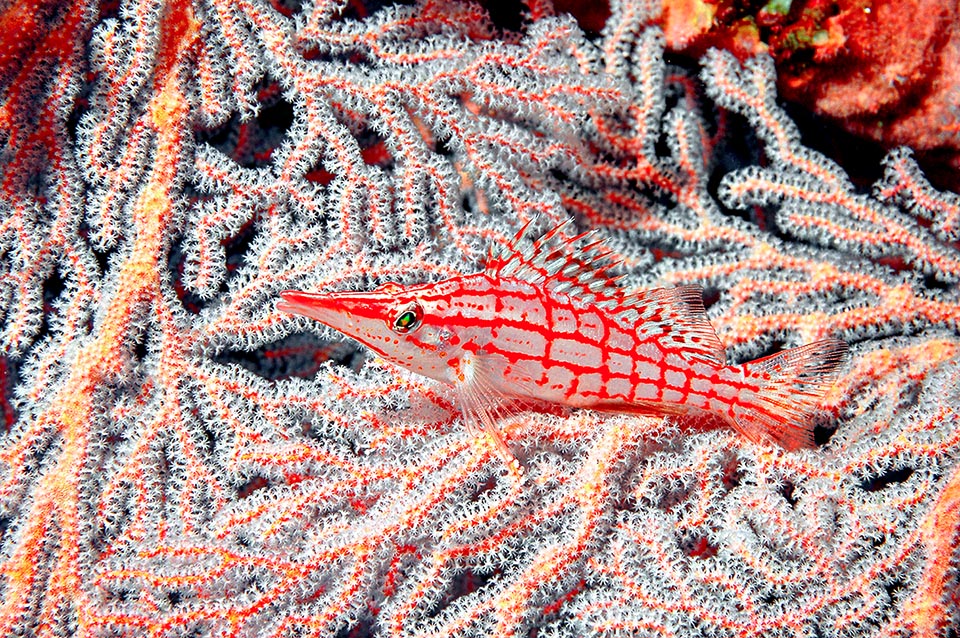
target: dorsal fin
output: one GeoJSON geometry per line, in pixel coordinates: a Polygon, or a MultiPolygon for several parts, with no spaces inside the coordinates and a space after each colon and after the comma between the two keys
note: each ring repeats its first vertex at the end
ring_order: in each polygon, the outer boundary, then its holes
{"type": "Polygon", "coordinates": [[[572,236],[565,234],[574,224],[569,220],[556,226],[532,241],[529,232],[530,222],[524,224],[509,247],[498,245],[492,250],[486,266],[486,273],[493,277],[516,278],[557,291],[570,293],[585,300],[602,301],[606,293],[616,297],[622,296],[622,291],[617,284],[620,276],[611,276],[609,270],[619,263],[612,259],[612,253],[597,236],[596,231],[589,231],[572,236]]]}
{"type": "Polygon", "coordinates": [[[593,303],[624,319],[624,323],[635,327],[642,340],[647,336],[683,351],[686,357],[703,361],[712,365],[725,365],[725,349],[706,315],[702,299],[702,287],[698,285],[682,285],[677,287],[626,291],[619,284],[621,277],[608,272],[619,263],[593,230],[570,237],[565,233],[573,223],[568,220],[531,241],[529,230],[530,222],[523,226],[510,246],[493,248],[485,270],[490,277],[515,278],[555,291],[567,293],[589,303],[593,303]]]}
{"type": "Polygon", "coordinates": [[[685,357],[699,359],[714,365],[726,365],[725,349],[706,314],[702,299],[702,287],[696,283],[669,288],[655,288],[626,293],[622,301],[621,316],[636,326],[641,340],[646,334],[661,341],[666,340],[684,352],[685,357]]]}

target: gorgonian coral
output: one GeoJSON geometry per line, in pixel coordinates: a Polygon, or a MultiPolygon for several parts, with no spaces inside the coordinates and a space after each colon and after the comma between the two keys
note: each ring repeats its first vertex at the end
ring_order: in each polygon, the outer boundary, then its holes
{"type": "Polygon", "coordinates": [[[957,196],[931,189],[906,151],[894,152],[872,193],[854,186],[836,164],[800,143],[798,131],[775,101],[771,63],[712,53],[703,60],[703,90],[692,71],[664,65],[656,8],[640,2],[617,3],[601,37],[593,42],[538,2],[520,31],[503,31],[474,5],[440,1],[367,10],[321,0],[300,4],[207,1],[7,5],[1,21],[21,28],[2,36],[0,275],[3,399],[0,633],[39,635],[556,635],[936,635],[958,619],[956,540],[960,523],[957,196]],[[731,361],[830,335],[849,341],[853,358],[822,407],[821,446],[798,454],[755,445],[728,431],[682,434],[672,419],[595,414],[525,414],[502,424],[504,436],[526,467],[524,480],[507,473],[493,447],[468,435],[446,389],[369,359],[331,332],[275,311],[280,289],[362,289],[389,280],[424,281],[479,268],[491,244],[508,241],[526,221],[546,225],[570,218],[605,237],[630,286],[700,283],[731,361]]]}

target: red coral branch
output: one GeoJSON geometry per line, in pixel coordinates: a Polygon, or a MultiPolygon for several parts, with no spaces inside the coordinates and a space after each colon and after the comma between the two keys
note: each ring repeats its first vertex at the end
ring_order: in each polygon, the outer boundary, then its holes
{"type": "Polygon", "coordinates": [[[870,194],[854,186],[841,167],[800,143],[800,132],[776,102],[772,62],[711,53],[702,60],[704,87],[686,69],[666,67],[656,3],[618,1],[595,42],[540,1],[512,33],[473,4],[426,1],[371,10],[349,3],[125,2],[96,11],[80,2],[48,16],[46,3],[3,10],[0,22],[23,21],[25,42],[2,36],[0,283],[5,433],[0,441],[0,633],[13,635],[448,635],[936,635],[958,620],[957,579],[960,311],[957,195],[932,188],[906,150],[892,153],[870,194]],[[523,478],[505,469],[493,444],[468,434],[447,388],[377,362],[332,332],[274,310],[279,290],[369,289],[387,281],[419,282],[479,269],[492,246],[508,242],[522,223],[545,227],[568,218],[605,240],[627,287],[699,283],[731,361],[828,336],[848,340],[854,357],[820,407],[819,448],[795,453],[754,445],[727,431],[683,431],[670,419],[588,412],[524,413],[499,424],[526,469],[523,478]]]}

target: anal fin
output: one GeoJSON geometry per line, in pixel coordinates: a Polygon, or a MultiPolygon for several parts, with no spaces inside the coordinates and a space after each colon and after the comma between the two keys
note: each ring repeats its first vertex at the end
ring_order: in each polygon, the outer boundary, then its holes
{"type": "Polygon", "coordinates": [[[618,413],[651,416],[660,415],[679,416],[687,413],[687,408],[680,405],[660,402],[639,400],[630,402],[624,401],[605,400],[589,406],[586,408],[597,411],[611,413],[618,413]]]}

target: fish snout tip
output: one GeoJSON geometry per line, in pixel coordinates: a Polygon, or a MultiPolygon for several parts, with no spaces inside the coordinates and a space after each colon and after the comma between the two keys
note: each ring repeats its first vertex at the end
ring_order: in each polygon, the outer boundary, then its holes
{"type": "Polygon", "coordinates": [[[279,293],[281,300],[276,303],[275,308],[280,311],[290,314],[308,317],[347,334],[352,334],[356,327],[354,318],[349,304],[345,304],[334,294],[311,293],[293,290],[286,290],[279,293]]]}
{"type": "Polygon", "coordinates": [[[275,306],[278,311],[294,314],[309,315],[309,310],[317,305],[316,300],[316,295],[296,290],[285,290],[279,293],[281,300],[277,302],[275,306]]]}

